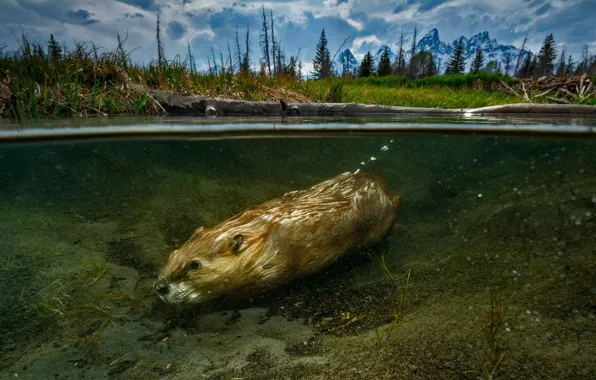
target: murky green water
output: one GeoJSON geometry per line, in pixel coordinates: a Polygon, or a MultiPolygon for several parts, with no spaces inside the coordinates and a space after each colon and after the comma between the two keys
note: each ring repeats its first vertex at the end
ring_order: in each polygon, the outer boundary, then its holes
{"type": "Polygon", "coordinates": [[[591,138],[457,134],[439,133],[420,135],[387,132],[383,135],[233,139],[148,138],[63,141],[0,145],[0,364],[1,376],[31,379],[394,379],[512,378],[521,379],[588,379],[596,376],[596,143],[591,138]],[[391,194],[402,194],[403,202],[398,218],[383,245],[376,250],[358,253],[320,273],[250,299],[217,302],[193,308],[177,308],[163,304],[152,291],[152,284],[171,251],[182,244],[199,225],[211,226],[248,207],[360,167],[386,179],[391,194]]]}

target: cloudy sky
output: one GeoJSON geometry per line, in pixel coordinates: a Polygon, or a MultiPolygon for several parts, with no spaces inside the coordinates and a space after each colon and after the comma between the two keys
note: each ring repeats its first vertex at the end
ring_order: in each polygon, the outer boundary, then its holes
{"type": "Polygon", "coordinates": [[[375,50],[382,44],[394,46],[401,30],[409,36],[417,26],[421,35],[436,27],[443,42],[450,42],[462,35],[468,37],[482,31],[487,31],[502,44],[512,44],[519,47],[524,36],[528,32],[530,49],[538,49],[546,34],[552,31],[558,44],[566,44],[570,53],[579,54],[584,43],[590,44],[592,51],[596,51],[596,0],[300,0],[37,0],[0,0],[0,45],[10,50],[16,47],[16,38],[24,31],[30,40],[46,42],[51,32],[60,41],[68,44],[74,41],[91,41],[110,50],[116,46],[116,32],[123,36],[129,33],[126,45],[135,61],[144,62],[156,56],[155,27],[158,12],[161,18],[166,55],[170,58],[179,53],[184,57],[188,40],[201,68],[205,68],[212,47],[219,56],[219,48],[226,53],[228,40],[233,48],[235,28],[239,28],[242,36],[248,26],[250,31],[255,62],[258,58],[261,5],[273,12],[276,36],[280,38],[287,55],[296,54],[300,48],[305,67],[310,67],[318,37],[322,29],[326,30],[332,55],[348,37],[345,47],[351,48],[358,59],[368,50],[375,50]]]}

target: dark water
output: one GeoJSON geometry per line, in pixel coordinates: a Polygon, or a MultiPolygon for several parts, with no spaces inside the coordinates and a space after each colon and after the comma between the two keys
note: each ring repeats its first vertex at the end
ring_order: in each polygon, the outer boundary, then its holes
{"type": "Polygon", "coordinates": [[[382,136],[308,137],[206,140],[186,139],[116,139],[0,145],[0,369],[3,377],[33,379],[394,379],[512,378],[519,379],[590,379],[596,374],[596,144],[590,138],[458,134],[388,134],[382,136]],[[376,173],[387,181],[391,194],[402,194],[403,203],[396,223],[383,245],[375,251],[357,254],[312,277],[299,280],[251,299],[215,303],[196,308],[174,308],[161,303],[150,289],[171,250],[181,245],[199,225],[213,225],[248,207],[358,168],[376,173]]]}

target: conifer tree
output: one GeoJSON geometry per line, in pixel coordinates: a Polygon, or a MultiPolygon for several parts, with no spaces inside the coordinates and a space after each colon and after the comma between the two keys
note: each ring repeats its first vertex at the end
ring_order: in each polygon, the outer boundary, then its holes
{"type": "Polygon", "coordinates": [[[425,62],[423,76],[425,77],[429,77],[437,75],[438,71],[437,65],[435,64],[435,60],[431,50],[427,52],[423,52],[425,53],[425,62]]]}
{"type": "Polygon", "coordinates": [[[531,52],[527,52],[525,56],[524,60],[519,69],[518,74],[517,76],[522,78],[530,76],[532,71],[532,54],[531,52]]]}
{"type": "Polygon", "coordinates": [[[504,74],[508,76],[511,68],[511,53],[509,52],[508,51],[505,55],[504,70],[504,74]]]}
{"type": "Polygon", "coordinates": [[[498,60],[491,60],[485,65],[483,69],[482,68],[477,72],[484,72],[493,74],[499,72],[499,63],[496,61],[498,60]]]}
{"type": "Polygon", "coordinates": [[[446,70],[446,74],[459,74],[464,72],[465,68],[465,49],[463,41],[463,37],[461,37],[456,44],[452,53],[446,70]]]}
{"type": "Polygon", "coordinates": [[[365,54],[365,55],[360,64],[358,76],[361,77],[367,77],[371,76],[374,72],[373,58],[370,52],[370,51],[365,54]]]}
{"type": "Polygon", "coordinates": [[[483,68],[484,66],[484,54],[481,48],[479,47],[478,47],[473,61],[472,61],[470,69],[470,73],[474,73],[475,74],[479,73],[483,68]]]}
{"type": "Polygon", "coordinates": [[[323,29],[321,33],[319,41],[317,44],[315,57],[313,61],[313,67],[317,77],[320,79],[329,77],[331,74],[331,61],[330,54],[329,50],[327,46],[327,41],[325,33],[325,29],[323,29]]]}
{"type": "Polygon", "coordinates": [[[55,39],[53,35],[51,33],[50,38],[48,44],[48,55],[53,61],[57,61],[61,59],[62,55],[62,50],[60,46],[55,39]]]}
{"type": "Polygon", "coordinates": [[[554,72],[554,63],[557,55],[555,42],[552,32],[545,39],[543,45],[536,58],[537,60],[537,70],[539,75],[552,75],[554,72]]]}
{"type": "Polygon", "coordinates": [[[571,55],[569,55],[568,60],[566,66],[565,75],[569,75],[569,74],[573,73],[574,68],[575,64],[573,60],[571,55]]]}
{"type": "Polygon", "coordinates": [[[385,76],[390,75],[392,70],[391,65],[389,54],[387,45],[385,47],[381,56],[379,60],[378,72],[378,76],[385,76]]]}

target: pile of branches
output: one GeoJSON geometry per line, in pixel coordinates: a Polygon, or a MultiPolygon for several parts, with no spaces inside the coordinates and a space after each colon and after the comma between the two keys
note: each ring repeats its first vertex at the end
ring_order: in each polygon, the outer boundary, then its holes
{"type": "Polygon", "coordinates": [[[588,99],[596,97],[596,88],[592,80],[585,73],[582,75],[577,75],[560,77],[554,76],[546,76],[535,78],[514,79],[513,83],[508,84],[501,80],[501,83],[505,91],[522,98],[529,102],[542,101],[546,100],[554,103],[567,104],[573,103],[580,104],[588,99]]]}

